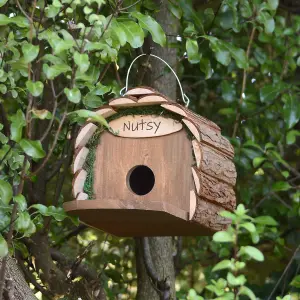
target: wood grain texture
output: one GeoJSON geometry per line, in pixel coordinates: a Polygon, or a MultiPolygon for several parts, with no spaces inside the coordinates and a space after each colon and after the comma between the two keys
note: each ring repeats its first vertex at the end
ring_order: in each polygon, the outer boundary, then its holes
{"type": "Polygon", "coordinates": [[[199,130],[194,123],[193,123],[189,120],[187,119],[183,119],[182,121],[187,127],[199,143],[201,139],[199,130]]]}
{"type": "Polygon", "coordinates": [[[84,170],[82,169],[78,171],[77,172],[74,177],[72,184],[72,191],[74,198],[76,198],[78,194],[83,192],[83,189],[85,181],[87,176],[87,172],[84,170]]]}
{"type": "Polygon", "coordinates": [[[207,119],[195,113],[186,107],[182,105],[178,104],[177,104],[186,114],[188,119],[192,121],[197,125],[204,124],[219,132],[221,132],[221,130],[219,126],[215,123],[210,120],[207,119]]]}
{"type": "Polygon", "coordinates": [[[85,162],[87,156],[89,152],[89,149],[85,147],[82,147],[75,155],[73,166],[73,174],[75,174],[78,170],[82,169],[83,166],[85,162]]]}
{"type": "Polygon", "coordinates": [[[154,94],[152,95],[147,95],[142,97],[138,99],[138,103],[141,105],[146,105],[144,106],[151,105],[156,105],[166,103],[168,102],[167,99],[166,99],[160,95],[154,94]]]}
{"type": "Polygon", "coordinates": [[[107,118],[117,113],[117,111],[115,111],[111,106],[110,108],[107,104],[107,106],[103,106],[103,107],[96,111],[97,114],[104,117],[105,118],[107,118]]]}
{"type": "Polygon", "coordinates": [[[199,197],[197,197],[197,205],[195,213],[193,219],[194,222],[196,222],[206,228],[213,231],[217,231],[226,230],[229,225],[231,224],[231,220],[225,218],[220,216],[219,212],[224,210],[223,208],[217,205],[199,197]]]}
{"type": "Polygon", "coordinates": [[[237,175],[234,163],[225,155],[223,153],[219,152],[212,148],[203,144],[198,143],[201,150],[202,155],[201,164],[198,168],[203,172],[207,174],[223,181],[233,186],[235,185],[237,175]]]}
{"type": "Polygon", "coordinates": [[[75,142],[75,149],[77,149],[85,146],[89,140],[95,132],[97,130],[97,126],[96,125],[92,123],[89,123],[87,124],[81,128],[75,142]]]}
{"type": "Polygon", "coordinates": [[[201,149],[200,144],[195,138],[193,141],[192,139],[192,144],[194,156],[196,161],[196,164],[197,168],[200,168],[202,157],[201,149]]]}
{"type": "Polygon", "coordinates": [[[190,205],[189,216],[189,220],[192,220],[196,210],[197,202],[197,198],[196,194],[194,190],[191,190],[190,193],[190,205]]]}
{"type": "Polygon", "coordinates": [[[118,137],[137,138],[141,138],[154,137],[168,135],[175,132],[180,131],[183,127],[181,123],[171,118],[166,118],[161,116],[151,115],[126,115],[128,116],[123,116],[108,123],[118,137]]]}
{"type": "Polygon", "coordinates": [[[186,112],[182,109],[180,105],[172,104],[162,104],[161,106],[167,110],[171,111],[175,113],[184,117],[188,117],[187,116],[186,112]]]}
{"type": "Polygon", "coordinates": [[[200,179],[201,179],[198,173],[196,168],[194,167],[190,168],[192,169],[192,173],[195,186],[195,187],[196,192],[199,196],[201,192],[201,183],[200,179]]]}
{"type": "Polygon", "coordinates": [[[188,222],[188,212],[180,209],[167,202],[163,203],[159,201],[122,200],[106,199],[94,199],[96,200],[78,201],[70,201],[63,204],[64,208],[69,214],[79,216],[80,220],[84,223],[95,228],[100,229],[117,236],[128,237],[153,236],[171,236],[175,233],[178,235],[188,236],[211,235],[215,232],[207,226],[205,227],[194,222],[188,222]]]}
{"type": "Polygon", "coordinates": [[[88,200],[88,194],[84,193],[85,192],[81,192],[77,195],[76,200],[88,200]]]}
{"type": "Polygon", "coordinates": [[[137,87],[129,89],[128,90],[125,94],[125,96],[130,96],[141,97],[145,95],[156,94],[157,94],[157,90],[156,92],[153,88],[142,86],[138,86],[140,87],[137,87]]]}
{"type": "Polygon", "coordinates": [[[183,130],[172,134],[161,137],[157,137],[142,139],[136,139],[124,138],[115,136],[108,132],[104,132],[101,136],[101,142],[96,151],[96,161],[94,171],[94,191],[96,199],[112,199],[168,202],[175,206],[187,211],[189,211],[189,202],[190,192],[193,188],[193,181],[191,171],[192,159],[192,151],[190,142],[186,134],[183,130]],[[127,187],[127,176],[130,170],[139,165],[146,165],[153,171],[155,178],[155,184],[151,192],[143,196],[136,195],[127,187]],[[173,163],[178,161],[178,157],[182,163],[173,163]]]}
{"type": "Polygon", "coordinates": [[[208,200],[216,204],[221,206],[225,209],[232,211],[235,209],[236,203],[236,199],[234,190],[231,186],[217,179],[205,174],[200,172],[195,168],[193,170],[193,174],[197,175],[199,179],[200,185],[200,190],[201,191],[197,192],[200,197],[208,200]]]}
{"type": "Polygon", "coordinates": [[[124,97],[120,97],[109,100],[109,105],[115,107],[130,107],[135,105],[136,103],[137,105],[137,98],[136,98],[132,96],[128,96],[124,97]]]}

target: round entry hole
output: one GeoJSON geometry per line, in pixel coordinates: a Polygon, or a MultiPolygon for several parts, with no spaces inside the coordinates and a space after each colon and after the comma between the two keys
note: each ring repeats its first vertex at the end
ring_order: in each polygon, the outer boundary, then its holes
{"type": "Polygon", "coordinates": [[[153,171],[148,167],[143,165],[139,165],[130,170],[128,174],[128,184],[131,191],[138,195],[145,195],[149,193],[153,188],[155,183],[155,177],[153,171]]]}

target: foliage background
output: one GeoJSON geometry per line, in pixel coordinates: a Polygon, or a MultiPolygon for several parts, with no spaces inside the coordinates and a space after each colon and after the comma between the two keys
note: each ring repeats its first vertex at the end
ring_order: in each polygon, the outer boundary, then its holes
{"type": "Polygon", "coordinates": [[[62,210],[62,203],[71,199],[71,165],[74,140],[79,127],[89,116],[101,126],[105,126],[104,120],[96,117],[92,111],[116,95],[123,86],[128,66],[134,57],[141,52],[145,37],[150,36],[158,47],[171,47],[177,49],[178,60],[175,66],[184,88],[191,100],[190,108],[217,123],[236,148],[235,163],[238,171],[237,198],[240,205],[232,217],[233,225],[227,232],[210,237],[184,238],[174,237],[174,258],[177,275],[176,283],[177,297],[183,299],[266,299],[288,296],[283,299],[298,299],[300,286],[299,221],[300,207],[299,126],[300,110],[298,78],[299,74],[300,18],[286,1],[279,3],[275,0],[168,1],[169,12],[179,20],[179,30],[175,40],[154,20],[160,1],[139,1],[67,0],[39,1],[0,0],[0,94],[0,144],[0,255],[2,259],[0,275],[0,295],[7,298],[8,281],[4,271],[8,252],[14,257],[34,292],[42,299],[74,299],[83,293],[82,299],[101,299],[99,290],[103,287],[108,299],[133,299],[136,293],[135,250],[134,240],[113,237],[78,224],[77,220],[68,218],[62,210]],[[77,255],[77,263],[83,261],[90,272],[88,281],[85,273],[73,265],[77,255]]]}

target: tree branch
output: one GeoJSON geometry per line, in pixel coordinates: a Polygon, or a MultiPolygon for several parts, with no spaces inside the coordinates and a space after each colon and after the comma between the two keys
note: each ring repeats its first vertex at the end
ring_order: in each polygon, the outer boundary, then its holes
{"type": "MultiPolygon", "coordinates": [[[[247,76],[247,71],[248,70],[244,69],[243,74],[242,86],[241,90],[240,97],[236,112],[236,117],[233,131],[232,136],[233,138],[236,137],[240,121],[241,112],[240,111],[242,106],[244,94],[246,86],[247,76]]],[[[256,29],[257,28],[253,26],[250,37],[248,45],[246,55],[248,61],[252,44],[255,35],[256,29]]]]}

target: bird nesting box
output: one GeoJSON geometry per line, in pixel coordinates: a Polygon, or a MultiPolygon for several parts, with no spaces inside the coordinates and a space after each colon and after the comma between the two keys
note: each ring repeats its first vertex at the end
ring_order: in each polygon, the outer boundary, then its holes
{"type": "Polygon", "coordinates": [[[236,180],[236,171],[233,163],[234,149],[228,140],[221,135],[220,128],[214,123],[196,114],[148,87],[138,87],[130,90],[122,97],[110,100],[108,105],[99,108],[96,113],[106,118],[111,129],[105,130],[90,122],[85,125],[78,134],[75,145],[76,150],[73,166],[74,177],[73,184],[73,193],[75,200],[64,204],[65,210],[71,214],[76,215],[86,224],[118,236],[154,236],[177,235],[189,236],[198,235],[210,235],[217,231],[226,229],[230,221],[220,216],[219,212],[223,210],[233,211],[236,204],[234,188],[236,180]]]}

